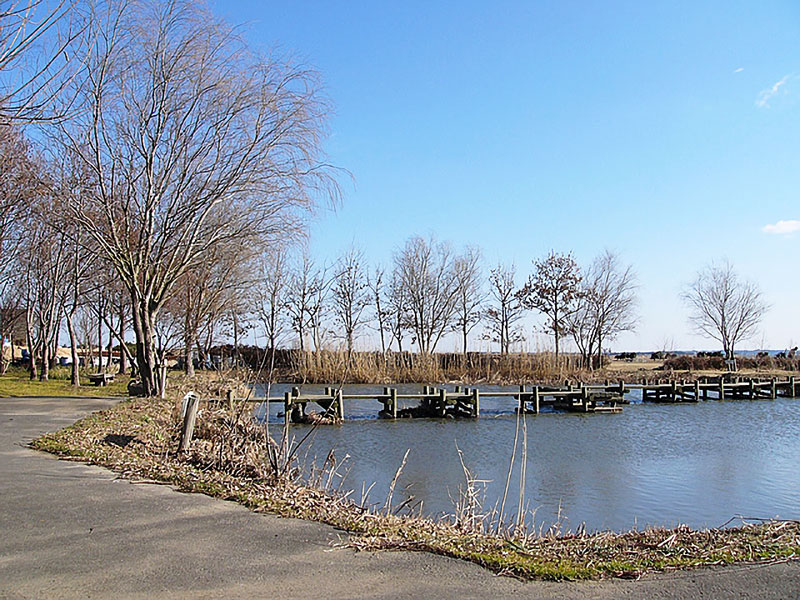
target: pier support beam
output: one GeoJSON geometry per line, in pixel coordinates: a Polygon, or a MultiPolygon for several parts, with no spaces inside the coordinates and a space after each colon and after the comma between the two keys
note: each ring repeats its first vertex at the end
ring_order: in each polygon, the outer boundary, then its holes
{"type": "Polygon", "coordinates": [[[344,420],[343,392],[340,388],[336,393],[336,406],[337,416],[339,419],[344,420]]]}

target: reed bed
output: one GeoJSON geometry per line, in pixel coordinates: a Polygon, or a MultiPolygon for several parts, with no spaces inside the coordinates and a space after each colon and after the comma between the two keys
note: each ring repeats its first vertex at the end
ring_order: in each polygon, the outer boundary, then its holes
{"type": "MultiPolygon", "coordinates": [[[[331,524],[352,534],[345,545],[362,550],[403,550],[426,551],[475,562],[503,575],[554,580],[612,577],[638,577],[649,572],[738,563],[759,563],[794,560],[800,556],[800,523],[793,521],[744,521],[735,527],[696,531],[684,527],[623,532],[564,532],[557,526],[546,531],[526,528],[519,512],[512,520],[505,519],[502,509],[483,512],[480,490],[481,482],[464,466],[465,484],[455,503],[454,515],[438,519],[425,518],[407,503],[394,506],[391,495],[382,504],[371,502],[367,488],[358,500],[342,487],[344,463],[331,454],[319,469],[304,471],[296,458],[303,441],[290,441],[287,428],[274,432],[255,422],[244,404],[223,408],[211,402],[199,413],[195,439],[186,453],[177,452],[180,416],[176,401],[136,399],[122,402],[109,410],[96,413],[59,432],[48,434],[32,442],[32,447],[69,459],[101,465],[131,479],[169,483],[181,489],[237,501],[256,511],[264,511],[331,524]]],[[[394,482],[400,478],[401,464],[394,482]]]]}
{"type": "Polygon", "coordinates": [[[322,350],[313,352],[290,351],[277,369],[279,376],[285,380],[307,383],[326,383],[337,382],[374,384],[447,382],[500,384],[562,381],[566,378],[588,380],[594,378],[597,374],[581,367],[579,356],[571,355],[560,355],[557,360],[553,353],[546,352],[506,354],[482,353],[455,354],[439,353],[430,355],[409,353],[356,352],[349,354],[343,351],[322,350]]]}

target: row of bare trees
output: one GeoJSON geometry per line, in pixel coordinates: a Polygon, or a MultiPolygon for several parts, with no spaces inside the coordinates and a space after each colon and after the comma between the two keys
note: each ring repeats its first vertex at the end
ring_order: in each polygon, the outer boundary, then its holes
{"type": "MultiPolygon", "coordinates": [[[[638,284],[632,266],[624,264],[618,255],[606,249],[588,265],[581,268],[572,255],[553,252],[533,262],[533,272],[524,284],[517,286],[515,265],[498,264],[485,277],[480,248],[469,246],[456,253],[448,243],[413,236],[395,254],[391,270],[379,266],[370,271],[362,252],[350,248],[331,268],[318,267],[304,254],[294,267],[284,251],[270,259],[253,288],[257,290],[257,307],[271,349],[288,341],[287,333],[293,331],[299,347],[306,350],[308,337],[318,350],[329,336],[345,341],[348,354],[353,350],[354,340],[368,331],[375,332],[383,353],[394,346],[401,353],[407,340],[423,353],[432,353],[447,333],[459,336],[462,350],[467,355],[469,334],[481,327],[481,339],[496,343],[504,355],[526,338],[522,320],[530,310],[542,315],[542,330],[552,336],[556,357],[560,354],[564,338],[572,340],[586,368],[600,365],[608,343],[622,333],[635,330],[638,284]]],[[[726,358],[733,360],[736,345],[755,334],[769,307],[756,284],[741,278],[728,261],[703,268],[681,294],[689,310],[690,321],[698,333],[721,342],[726,358]]]]}
{"type": "Polygon", "coordinates": [[[433,353],[446,335],[457,335],[465,356],[469,349],[469,337],[477,328],[482,339],[497,344],[501,353],[508,353],[525,338],[522,322],[531,309],[540,312],[544,319],[543,330],[553,335],[556,353],[560,352],[562,337],[573,339],[587,365],[603,351],[605,342],[635,327],[636,281],[631,267],[623,265],[617,255],[606,250],[587,268],[581,269],[570,254],[553,253],[533,263],[534,273],[523,285],[517,286],[515,266],[498,265],[485,276],[480,249],[471,245],[458,252],[445,242],[414,236],[395,252],[391,268],[369,266],[362,252],[352,247],[330,266],[317,266],[305,253],[293,262],[283,250],[262,262],[261,279],[252,282],[254,305],[252,312],[260,321],[270,349],[294,340],[300,349],[322,348],[326,341],[339,341],[350,354],[358,337],[371,336],[377,340],[383,353],[393,348],[401,352],[413,346],[421,353],[433,353]]]}

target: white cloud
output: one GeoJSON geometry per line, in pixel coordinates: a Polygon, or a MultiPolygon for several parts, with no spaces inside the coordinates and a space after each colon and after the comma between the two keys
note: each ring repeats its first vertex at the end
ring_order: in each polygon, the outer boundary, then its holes
{"type": "Polygon", "coordinates": [[[768,224],[761,229],[765,233],[779,235],[787,235],[795,232],[800,231],[800,220],[780,220],[774,224],[768,224]]]}
{"type": "Polygon", "coordinates": [[[743,67],[739,67],[734,70],[733,73],[739,73],[743,71],[744,71],[744,69],[743,67]]]}
{"type": "Polygon", "coordinates": [[[765,108],[769,106],[769,101],[779,92],[781,87],[785,85],[792,76],[791,74],[787,74],[772,86],[769,88],[763,90],[759,93],[755,103],[758,108],[765,108]]]}

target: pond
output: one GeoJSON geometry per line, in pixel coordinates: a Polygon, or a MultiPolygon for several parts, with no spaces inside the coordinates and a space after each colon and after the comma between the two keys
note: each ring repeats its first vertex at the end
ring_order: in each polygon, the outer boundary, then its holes
{"type": "MultiPolygon", "coordinates": [[[[527,516],[529,526],[548,528],[561,517],[562,529],[574,530],[582,524],[589,530],[625,530],[634,527],[688,525],[695,528],[720,526],[736,515],[761,518],[800,519],[800,401],[793,399],[742,401],[707,401],[694,404],[642,404],[640,391],[628,393],[631,403],[619,414],[563,414],[553,412],[526,416],[527,451],[524,504],[536,514],[527,516]]],[[[316,427],[299,453],[310,463],[323,460],[332,448],[340,461],[347,456],[343,489],[353,489],[358,500],[363,487],[374,483],[369,499],[382,506],[392,479],[408,449],[408,461],[398,481],[394,505],[410,500],[409,507],[421,503],[424,514],[435,515],[453,512],[453,501],[465,480],[457,449],[476,478],[481,480],[487,510],[498,503],[503,494],[513,450],[517,420],[513,398],[489,398],[487,390],[515,389],[481,386],[481,417],[475,420],[414,419],[378,420],[379,401],[345,400],[346,423],[316,427]]],[[[513,519],[519,497],[522,426],[506,507],[513,519]]],[[[382,386],[345,386],[346,393],[380,393],[382,386]]],[[[272,404],[269,423],[282,424],[282,404],[272,404]]],[[[306,425],[292,425],[292,434],[299,439],[312,429],[306,425]]],[[[272,385],[271,395],[280,396],[292,386],[272,385]]],[[[420,392],[421,385],[400,386],[400,393],[420,392]]],[[[303,386],[302,393],[318,393],[322,386],[303,386]]],[[[255,413],[263,419],[263,404],[255,413]]]]}

